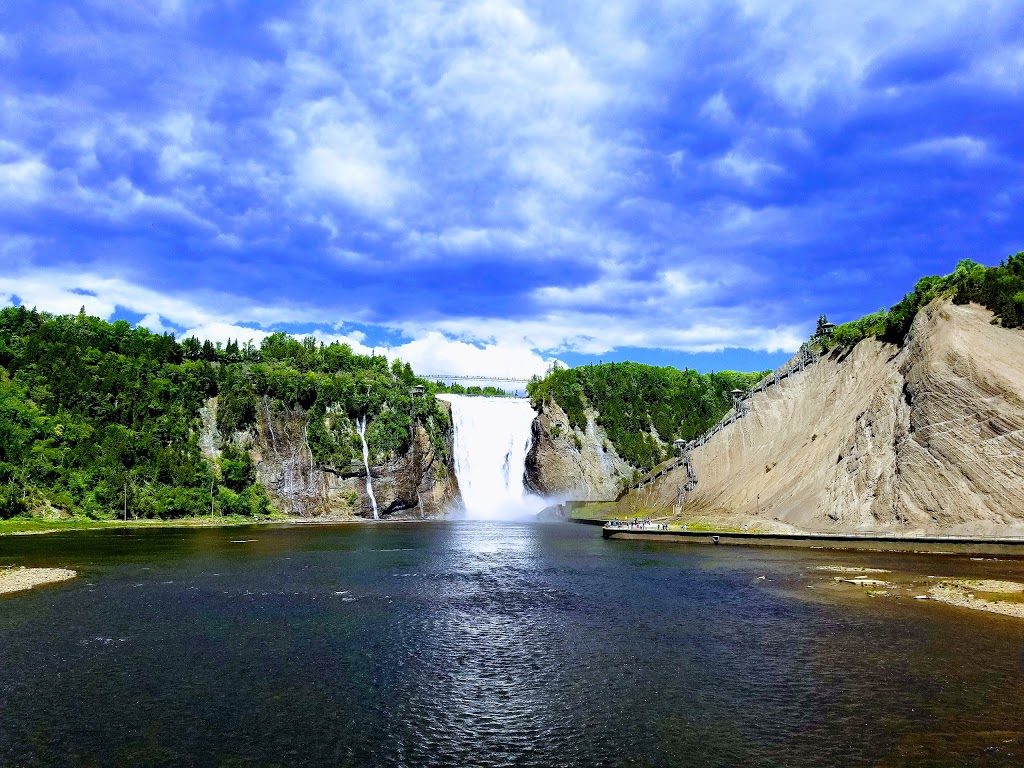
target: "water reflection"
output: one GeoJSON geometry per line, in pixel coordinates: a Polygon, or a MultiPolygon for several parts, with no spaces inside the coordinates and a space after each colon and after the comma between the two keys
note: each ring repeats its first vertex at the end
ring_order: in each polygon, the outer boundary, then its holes
{"type": "MultiPolygon", "coordinates": [[[[570,524],[461,523],[158,532],[129,537],[91,534],[0,540],[0,565],[44,563],[77,567],[84,576],[66,586],[0,601],[0,765],[56,764],[480,766],[635,765],[731,766],[1008,765],[1022,756],[1023,625],[998,617],[967,616],[938,604],[835,602],[807,588],[806,574],[838,557],[835,553],[672,546],[639,542],[605,542],[590,528],[570,524]]],[[[923,572],[1012,577],[1021,565],[900,556],[899,565],[923,572]]],[[[895,555],[843,555],[853,565],[891,567],[895,555]]]]}
{"type": "Polygon", "coordinates": [[[469,523],[451,527],[443,545],[434,555],[426,569],[430,577],[422,581],[419,599],[434,605],[407,634],[407,642],[416,646],[425,663],[402,683],[408,701],[407,720],[418,736],[411,756],[414,762],[426,762],[443,754],[462,764],[496,764],[523,759],[542,744],[549,755],[551,747],[571,740],[561,691],[566,684],[562,634],[557,614],[555,590],[536,584],[546,567],[540,560],[539,537],[543,529],[536,525],[469,523]]]}

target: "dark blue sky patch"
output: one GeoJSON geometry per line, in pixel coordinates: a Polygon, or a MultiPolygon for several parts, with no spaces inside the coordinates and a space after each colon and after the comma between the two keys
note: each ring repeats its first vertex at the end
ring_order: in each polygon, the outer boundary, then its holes
{"type": "Polygon", "coordinates": [[[865,84],[873,88],[882,88],[892,86],[918,85],[947,77],[961,69],[970,61],[968,51],[957,49],[948,44],[940,48],[900,51],[890,56],[882,56],[871,64],[865,77],[865,84]]]}

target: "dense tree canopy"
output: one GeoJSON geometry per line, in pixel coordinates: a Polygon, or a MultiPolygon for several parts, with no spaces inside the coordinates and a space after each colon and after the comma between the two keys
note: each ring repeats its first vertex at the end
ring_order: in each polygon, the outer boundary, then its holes
{"type": "Polygon", "coordinates": [[[976,302],[992,310],[1004,327],[1024,327],[1024,252],[1020,252],[993,267],[987,267],[970,260],[961,260],[953,272],[944,276],[928,276],[919,280],[914,289],[894,306],[838,326],[825,346],[851,347],[864,338],[875,337],[891,343],[902,345],[919,310],[938,297],[949,296],[957,303],[976,302]]]}
{"type": "Polygon", "coordinates": [[[764,373],[740,373],[728,371],[699,375],[696,371],[627,362],[553,370],[543,379],[535,379],[527,387],[535,408],[550,400],[557,402],[566,413],[572,428],[582,430],[587,426],[585,408],[590,405],[597,413],[597,422],[605,429],[618,454],[635,467],[648,470],[666,458],[672,442],[677,439],[690,440],[718,421],[732,406],[730,391],[734,389],[746,390],[763,377],[764,373]]]}
{"type": "Polygon", "coordinates": [[[272,334],[259,347],[230,340],[224,347],[189,337],[179,344],[171,335],[158,335],[121,321],[110,323],[86,315],[56,316],[20,307],[0,309],[0,517],[50,510],[102,518],[126,513],[136,517],[172,517],[209,513],[264,514],[271,508],[244,445],[227,444],[215,466],[205,460],[199,448],[200,410],[208,397],[218,397],[217,426],[224,437],[253,435],[260,412],[290,410],[304,418],[310,446],[319,466],[347,468],[362,452],[354,428],[356,419],[367,418],[367,439],[373,461],[383,461],[409,444],[413,419],[425,425],[437,450],[444,452],[448,416],[431,395],[437,386],[416,379],[409,365],[379,357],[355,355],[345,344],[323,345],[310,338],[300,342],[284,334],[272,334]],[[409,385],[423,383],[427,396],[413,397],[409,385]]]}

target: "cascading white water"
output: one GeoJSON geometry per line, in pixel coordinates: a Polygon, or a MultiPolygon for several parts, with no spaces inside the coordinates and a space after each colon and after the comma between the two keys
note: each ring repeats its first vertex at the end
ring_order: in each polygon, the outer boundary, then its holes
{"type": "Polygon", "coordinates": [[[366,470],[366,490],[371,502],[373,514],[373,519],[379,519],[378,505],[374,494],[371,475],[370,471],[368,446],[365,437],[367,417],[364,415],[361,419],[357,421],[357,431],[361,439],[364,466],[366,470]]]}
{"type": "Polygon", "coordinates": [[[503,397],[484,397],[442,394],[437,397],[451,403],[454,432],[454,460],[457,477],[467,516],[478,519],[489,519],[521,517],[535,513],[545,506],[544,498],[528,492],[524,485],[525,460],[532,443],[531,426],[535,414],[528,400],[503,397]]]}

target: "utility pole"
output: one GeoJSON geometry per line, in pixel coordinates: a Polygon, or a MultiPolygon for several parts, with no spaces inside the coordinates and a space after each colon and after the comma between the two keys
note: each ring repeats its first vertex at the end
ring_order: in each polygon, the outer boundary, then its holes
{"type": "Polygon", "coordinates": [[[210,492],[211,498],[211,516],[215,516],[214,505],[214,480],[211,476],[211,488],[210,492]]]}
{"type": "Polygon", "coordinates": [[[124,488],[124,521],[127,521],[127,481],[125,481],[124,488]]]}

